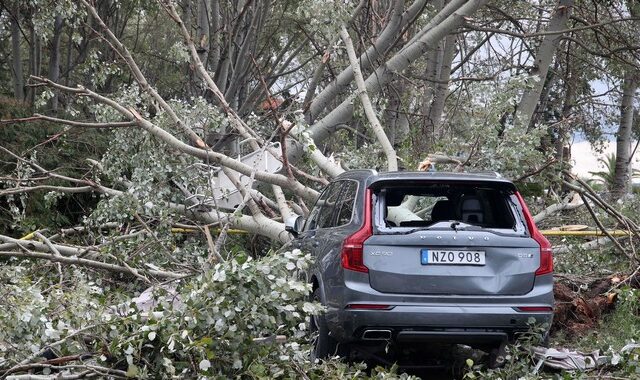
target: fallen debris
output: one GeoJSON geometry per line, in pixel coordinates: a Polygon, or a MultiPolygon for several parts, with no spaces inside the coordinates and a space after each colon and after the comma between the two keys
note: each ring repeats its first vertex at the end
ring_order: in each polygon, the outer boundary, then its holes
{"type": "Polygon", "coordinates": [[[626,345],[617,353],[612,354],[611,357],[600,354],[600,350],[596,350],[589,353],[574,351],[564,348],[557,349],[553,348],[535,347],[533,349],[534,358],[538,361],[534,371],[537,374],[543,365],[555,369],[574,371],[574,370],[583,371],[594,369],[609,365],[615,366],[619,364],[623,354],[634,349],[640,348],[640,344],[631,343],[626,345]]]}
{"type": "Polygon", "coordinates": [[[602,315],[612,309],[615,303],[615,293],[610,292],[611,288],[621,280],[616,276],[601,278],[587,278],[579,279],[575,277],[563,276],[557,276],[554,286],[555,308],[552,331],[563,330],[570,336],[575,335],[581,335],[596,327],[602,315]]]}
{"type": "Polygon", "coordinates": [[[534,347],[533,350],[535,358],[539,360],[533,372],[537,373],[543,365],[551,368],[565,370],[578,370],[582,371],[596,368],[610,363],[609,357],[600,355],[599,349],[589,353],[574,351],[565,348],[559,349],[538,347],[534,347]]]}

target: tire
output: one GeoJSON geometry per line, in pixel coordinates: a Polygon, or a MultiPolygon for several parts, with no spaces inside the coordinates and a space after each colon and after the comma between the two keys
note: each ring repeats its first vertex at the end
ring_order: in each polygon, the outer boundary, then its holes
{"type": "MultiPolygon", "coordinates": [[[[317,359],[323,360],[331,357],[335,355],[340,355],[342,352],[338,352],[340,344],[337,340],[330,336],[326,320],[325,314],[311,316],[310,330],[312,342],[311,357],[312,363],[317,359]]],[[[312,295],[312,300],[315,302],[321,303],[320,290],[316,288],[312,295]]]]}

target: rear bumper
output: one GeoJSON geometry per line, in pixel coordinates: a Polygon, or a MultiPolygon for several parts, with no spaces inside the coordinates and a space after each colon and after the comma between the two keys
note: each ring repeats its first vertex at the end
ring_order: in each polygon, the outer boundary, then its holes
{"type": "Polygon", "coordinates": [[[367,274],[354,274],[355,278],[347,278],[342,301],[330,306],[327,313],[327,323],[332,335],[340,341],[348,341],[361,340],[364,332],[369,329],[389,329],[394,340],[403,341],[435,341],[457,343],[466,343],[467,338],[480,341],[501,340],[505,337],[512,338],[515,333],[528,330],[530,321],[552,324],[553,312],[522,312],[516,308],[526,306],[553,307],[553,280],[551,275],[537,278],[534,288],[526,295],[508,296],[465,296],[457,295],[435,296],[422,296],[378,293],[362,281],[367,274]],[[347,309],[346,305],[359,303],[390,305],[390,310],[357,310],[347,309]]]}
{"type": "Polygon", "coordinates": [[[456,306],[414,306],[396,306],[389,310],[344,310],[336,314],[336,319],[327,321],[334,336],[340,340],[347,341],[360,340],[367,329],[389,329],[394,339],[403,337],[405,341],[450,341],[454,343],[466,343],[467,338],[474,337],[474,340],[500,340],[496,336],[512,338],[514,333],[528,330],[528,323],[531,317],[538,323],[551,323],[553,313],[527,313],[519,312],[510,307],[456,306]],[[339,321],[344,321],[340,324],[334,323],[339,321]]]}

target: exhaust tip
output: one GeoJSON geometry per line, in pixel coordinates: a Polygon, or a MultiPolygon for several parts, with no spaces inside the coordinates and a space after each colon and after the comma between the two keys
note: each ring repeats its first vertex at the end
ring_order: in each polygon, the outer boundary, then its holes
{"type": "Polygon", "coordinates": [[[391,340],[392,334],[391,330],[385,329],[372,329],[368,330],[365,330],[362,335],[362,340],[379,341],[386,341],[391,340]]]}

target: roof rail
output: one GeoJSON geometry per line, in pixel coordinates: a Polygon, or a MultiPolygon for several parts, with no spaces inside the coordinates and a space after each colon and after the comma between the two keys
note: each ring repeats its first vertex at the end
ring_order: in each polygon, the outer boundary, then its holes
{"type": "Polygon", "coordinates": [[[465,173],[472,174],[474,174],[488,176],[496,178],[503,178],[503,176],[499,173],[497,171],[483,170],[480,170],[476,171],[465,171],[465,173]]]}
{"type": "Polygon", "coordinates": [[[352,175],[356,173],[360,173],[372,175],[376,175],[378,174],[377,170],[373,169],[351,169],[353,170],[348,170],[340,174],[337,178],[341,176],[348,175],[352,175]]]}

